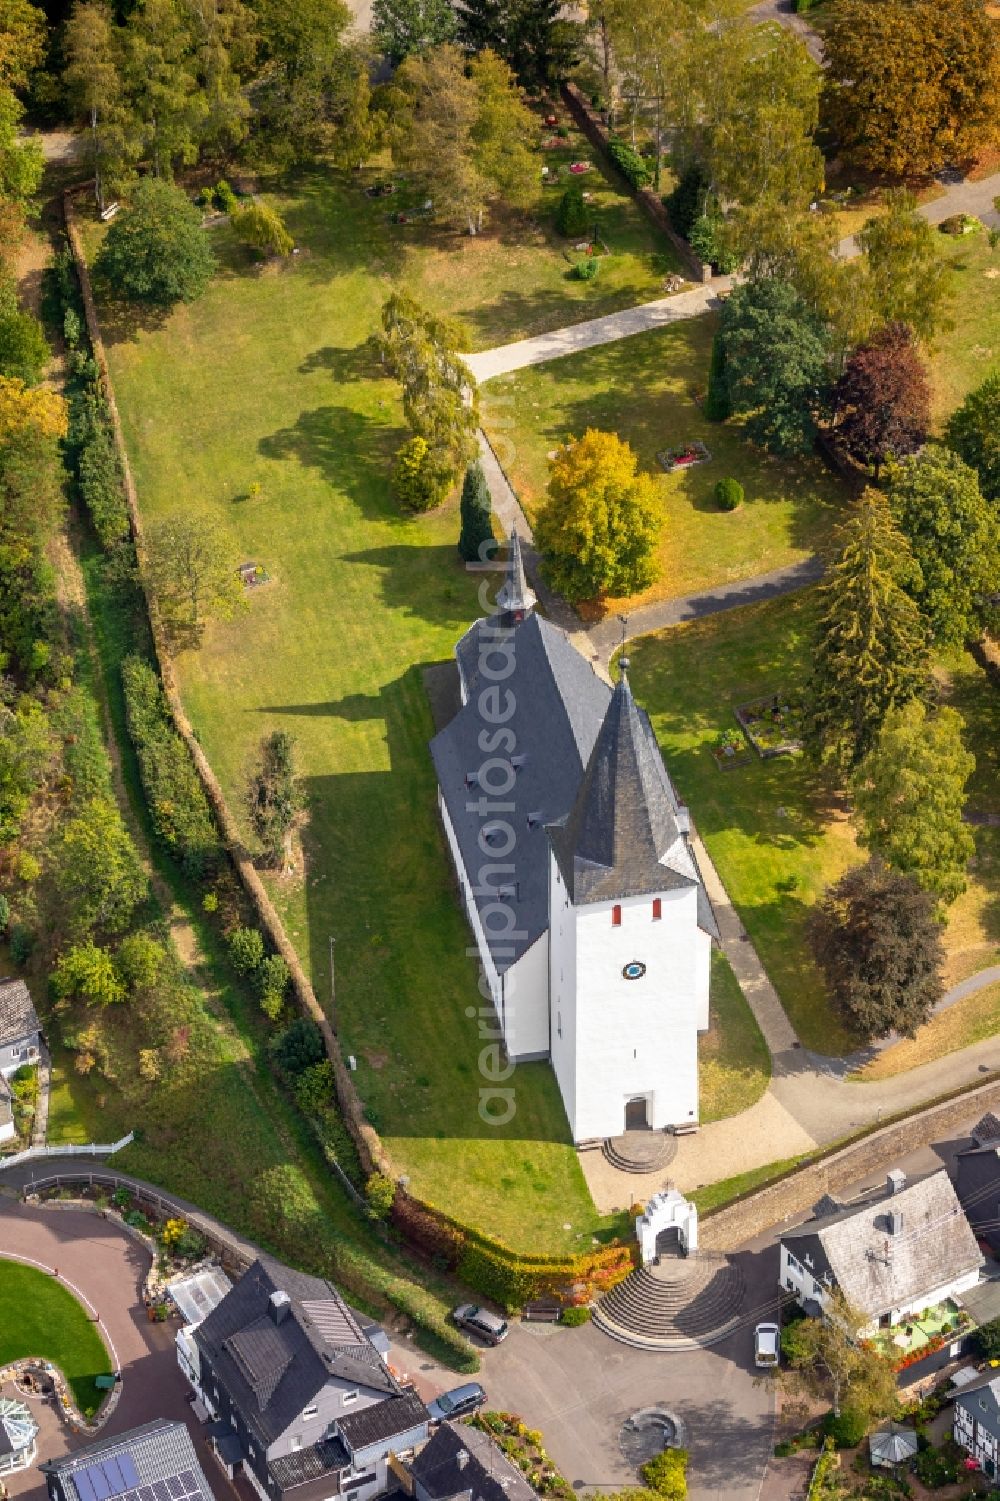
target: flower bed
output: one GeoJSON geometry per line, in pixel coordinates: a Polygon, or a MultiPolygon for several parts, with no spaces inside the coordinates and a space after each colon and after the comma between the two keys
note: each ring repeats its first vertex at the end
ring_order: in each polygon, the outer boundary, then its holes
{"type": "Polygon", "coordinates": [[[802,748],[801,733],[801,708],[787,696],[775,691],[736,708],[735,717],[744,730],[751,744],[762,759],[799,752],[802,748]]]}
{"type": "Polygon", "coordinates": [[[487,1411],[476,1414],[471,1420],[471,1425],[488,1434],[513,1464],[522,1471],[528,1481],[540,1495],[553,1497],[560,1501],[575,1501],[573,1489],[556,1468],[543,1447],[542,1433],[527,1427],[518,1415],[506,1412],[487,1411]]]}
{"type": "Polygon", "coordinates": [[[711,460],[712,456],[704,443],[700,441],[695,441],[688,444],[667,448],[657,452],[656,457],[662,468],[669,473],[688,468],[711,460]]]}
{"type": "Polygon", "coordinates": [[[712,750],[713,758],[717,767],[722,770],[730,770],[750,763],[752,756],[744,735],[737,730],[727,728],[721,732],[712,750]]]}

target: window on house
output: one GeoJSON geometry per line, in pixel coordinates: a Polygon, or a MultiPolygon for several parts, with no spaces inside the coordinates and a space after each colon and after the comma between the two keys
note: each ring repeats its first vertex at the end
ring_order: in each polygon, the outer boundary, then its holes
{"type": "Polygon", "coordinates": [[[613,926],[620,926],[622,919],[622,909],[619,904],[615,904],[612,909],[611,920],[613,926]]]}
{"type": "Polygon", "coordinates": [[[303,1420],[309,1420],[316,1417],[318,1414],[318,1407],[316,1403],[310,1404],[303,1410],[302,1415],[303,1420]]]}
{"type": "Polygon", "coordinates": [[[652,917],[654,921],[660,920],[662,917],[662,901],[659,897],[653,899],[652,910],[652,917]]]}
{"type": "Polygon", "coordinates": [[[346,1406],[352,1404],[357,1401],[359,1393],[356,1389],[349,1391],[345,1391],[342,1395],[342,1404],[346,1406]]]}
{"type": "Polygon", "coordinates": [[[561,1012],[557,1012],[557,1034],[560,1038],[562,1035],[561,1012]]]}
{"type": "Polygon", "coordinates": [[[300,1435],[294,1435],[291,1440],[291,1447],[292,1451],[297,1451],[302,1449],[302,1439],[300,1435]]]}

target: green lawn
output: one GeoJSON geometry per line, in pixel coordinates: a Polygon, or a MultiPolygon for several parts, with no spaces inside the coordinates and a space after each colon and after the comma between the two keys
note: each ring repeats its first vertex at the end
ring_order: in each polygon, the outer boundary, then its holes
{"type": "Polygon", "coordinates": [[[935,423],[940,425],[971,390],[978,386],[990,371],[1000,366],[1000,249],[991,251],[986,233],[981,232],[963,237],[939,236],[941,258],[953,268],[953,297],[950,309],[953,328],[939,337],[930,359],[935,423]]]}
{"type": "Polygon", "coordinates": [[[770,1057],[765,1041],[728,961],[719,949],[713,947],[711,985],[711,1027],[699,1042],[700,1119],[706,1123],[739,1113],[749,1108],[767,1089],[771,1076],[770,1057]]]}
{"type": "Polygon", "coordinates": [[[102,1397],[94,1378],[112,1372],[111,1360],[97,1328],[80,1304],[63,1285],[37,1268],[0,1258],[0,1368],[16,1359],[36,1357],[53,1363],[67,1379],[78,1407],[87,1416],[93,1413],[102,1397]]]}
{"type": "MultiPolygon", "coordinates": [[[[805,914],[824,888],[860,857],[843,801],[830,780],[800,756],[757,761],[730,771],[719,771],[711,751],[721,730],[734,725],[733,708],[775,687],[795,694],[807,674],[816,602],[815,591],[805,591],[773,603],[727,613],[644,638],[630,646],[631,676],[637,698],[648,708],[668,766],[797,1031],[805,1044],[827,1054],[845,1050],[852,1041],[828,1007],[821,977],[808,956],[804,938],[805,914]]],[[[996,829],[977,830],[977,856],[971,868],[969,890],[948,912],[946,982],[950,983],[997,961],[1000,950],[1000,864],[996,829]]],[[[997,696],[972,658],[961,653],[941,667],[941,684],[967,718],[969,747],[977,754],[977,770],[970,787],[970,806],[987,813],[998,807],[996,745],[997,696]]]]}
{"type": "Polygon", "coordinates": [[[549,455],[567,436],[579,436],[588,426],[613,431],[633,444],[643,469],[655,475],[664,505],[658,581],[638,601],[674,596],[747,577],[803,559],[823,543],[844,499],[839,483],[814,458],[786,463],[753,450],[742,439],[740,425],[707,422],[694,396],[704,389],[716,319],[708,315],[493,379],[481,391],[484,425],[530,517],[545,496],[549,455]],[[668,476],[656,461],[656,452],[691,440],[703,440],[712,455],[711,461],[668,476]],[[736,513],[723,513],[713,500],[716,481],[729,475],[741,480],[747,500],[736,513]]]}

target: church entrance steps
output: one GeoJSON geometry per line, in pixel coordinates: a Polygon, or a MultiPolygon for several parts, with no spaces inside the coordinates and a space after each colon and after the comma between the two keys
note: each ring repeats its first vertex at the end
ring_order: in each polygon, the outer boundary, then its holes
{"type": "Polygon", "coordinates": [[[610,1337],[635,1348],[677,1350],[709,1346],[721,1340],[740,1324],[745,1288],[742,1273],[721,1254],[700,1252],[680,1261],[672,1257],[638,1270],[594,1305],[593,1323],[610,1337]]]}
{"type": "Polygon", "coordinates": [[[602,1146],[603,1156],[618,1170],[634,1174],[652,1173],[666,1167],[673,1159],[677,1151],[677,1142],[674,1136],[660,1131],[637,1130],[626,1132],[617,1137],[605,1139],[602,1146]]]}

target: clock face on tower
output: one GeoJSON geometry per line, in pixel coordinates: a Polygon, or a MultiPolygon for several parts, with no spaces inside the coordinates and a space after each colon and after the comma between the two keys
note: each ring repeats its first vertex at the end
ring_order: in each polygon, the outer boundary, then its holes
{"type": "Polygon", "coordinates": [[[623,967],[622,973],[624,978],[628,980],[636,980],[644,976],[646,969],[646,965],[638,961],[631,961],[623,967]]]}

